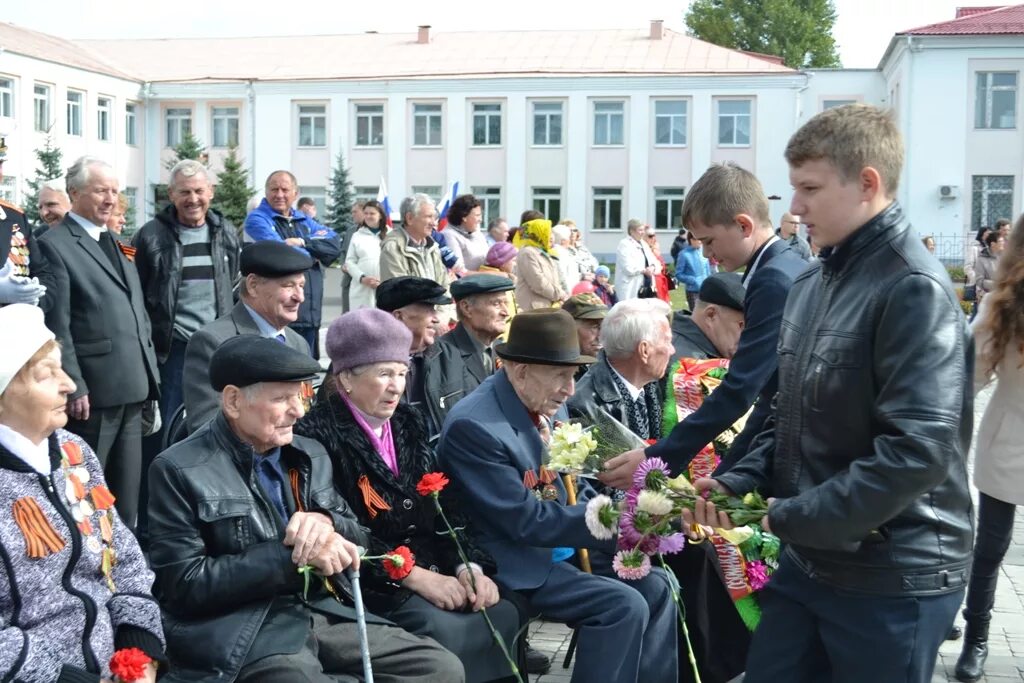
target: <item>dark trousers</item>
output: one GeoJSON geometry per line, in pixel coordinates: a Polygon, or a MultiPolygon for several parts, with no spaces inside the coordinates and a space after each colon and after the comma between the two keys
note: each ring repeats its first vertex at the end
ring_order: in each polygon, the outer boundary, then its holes
{"type": "Polygon", "coordinates": [[[306,340],[309,345],[311,356],[318,361],[320,356],[319,347],[319,327],[290,325],[291,329],[302,336],[306,340]]]}
{"type": "MultiPolygon", "coordinates": [[[[363,670],[356,622],[313,613],[309,637],[304,647],[298,653],[265,657],[244,667],[236,680],[240,683],[334,683],[342,681],[363,681],[363,670]]],[[[415,636],[398,627],[379,624],[367,624],[368,645],[375,680],[384,683],[462,683],[464,679],[463,666],[456,657],[431,639],[415,636]]]]}
{"type": "Polygon", "coordinates": [[[686,292],[686,298],[688,309],[691,313],[695,310],[698,291],[696,290],[689,290],[689,288],[686,292]]]}
{"type": "Polygon", "coordinates": [[[104,469],[104,474],[108,487],[116,498],[116,509],[125,524],[134,529],[137,515],[142,464],[142,439],[141,418],[143,402],[104,408],[91,408],[89,419],[84,421],[68,419],[67,430],[80,436],[91,446],[104,469]]]}
{"type": "Polygon", "coordinates": [[[146,547],[148,539],[148,470],[155,457],[161,452],[166,434],[174,414],[183,403],[183,369],[187,342],[174,338],[165,361],[159,365],[161,393],[159,403],[162,425],[159,431],[142,439],[142,463],[137,530],[136,534],[142,547],[146,547]]]}
{"type": "Polygon", "coordinates": [[[999,570],[1012,539],[1013,528],[1016,506],[992,497],[984,493],[980,493],[976,537],[971,575],[964,614],[966,619],[988,624],[994,603],[999,570]]]}
{"type": "Polygon", "coordinates": [[[784,551],[778,570],[761,594],[762,619],[752,641],[744,683],[866,683],[930,683],[939,647],[948,635],[964,593],[963,589],[945,595],[921,597],[882,597],[835,588],[811,578],[784,551]]]}

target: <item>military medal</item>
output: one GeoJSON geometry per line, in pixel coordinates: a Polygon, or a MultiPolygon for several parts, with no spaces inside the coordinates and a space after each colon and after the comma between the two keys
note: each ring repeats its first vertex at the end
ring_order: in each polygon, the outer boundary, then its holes
{"type": "Polygon", "coordinates": [[[11,229],[11,244],[8,259],[12,265],[13,275],[20,277],[29,277],[29,253],[27,241],[18,224],[14,224],[11,229]]]}

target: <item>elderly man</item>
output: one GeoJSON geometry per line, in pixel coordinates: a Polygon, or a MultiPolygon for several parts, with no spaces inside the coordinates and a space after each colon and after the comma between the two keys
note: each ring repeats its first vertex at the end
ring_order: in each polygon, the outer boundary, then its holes
{"type": "MultiPolygon", "coordinates": [[[[572,296],[563,303],[562,308],[571,314],[575,321],[581,353],[588,356],[596,357],[601,349],[600,334],[602,323],[608,312],[608,308],[595,293],[583,293],[572,296]]],[[[585,365],[579,367],[575,379],[578,383],[590,367],[585,365]]]]}
{"type": "Polygon", "coordinates": [[[322,315],[324,268],[328,267],[342,254],[340,240],[334,230],[318,223],[305,213],[291,208],[298,195],[297,179],[290,171],[280,170],[269,174],[265,184],[265,197],[256,208],[245,218],[244,229],[247,241],[259,241],[266,240],[283,242],[313,259],[313,266],[306,271],[305,298],[297,318],[290,326],[302,335],[307,342],[314,358],[319,358],[319,331],[322,315]]]}
{"type": "MultiPolygon", "coordinates": [[[[657,683],[677,680],[676,616],[665,574],[657,568],[641,580],[624,582],[615,579],[609,562],[614,542],[595,540],[585,522],[585,502],[569,506],[559,478],[552,482],[554,496],[538,496],[524,481],[536,480],[554,420],[568,419],[564,404],[573,393],[576,366],[596,360],[580,354],[575,325],[570,314],[561,310],[536,310],[518,314],[512,321],[508,341],[494,347],[504,366],[448,413],[437,453],[443,469],[451,476],[458,496],[473,510],[479,542],[497,562],[497,582],[526,596],[534,610],[553,620],[572,623],[578,628],[578,657],[571,680],[657,683]],[[573,547],[590,547],[594,574],[586,574],[565,560],[573,547]]],[[[666,323],[662,353],[666,360],[671,352],[666,323]]],[[[585,486],[581,496],[583,502],[593,493],[585,486]]]]}
{"type": "MultiPolygon", "coordinates": [[[[36,245],[36,240],[21,208],[0,199],[0,306],[16,303],[39,305],[45,312],[49,307],[52,296],[46,296],[46,287],[39,279],[46,274],[45,259],[36,245]]],[[[6,158],[6,146],[4,138],[0,137],[0,180],[3,179],[3,163],[6,158]]]]}
{"type": "Polygon", "coordinates": [[[707,278],[699,289],[692,314],[688,311],[677,311],[672,318],[673,345],[675,350],[670,366],[680,358],[704,359],[709,358],[732,358],[736,351],[744,325],[743,307],[745,295],[740,276],[735,273],[716,273],[707,278]]]}
{"type": "Polygon", "coordinates": [[[40,186],[39,191],[37,207],[41,222],[34,230],[35,236],[39,237],[49,229],[59,224],[70,209],[70,201],[66,189],[65,180],[61,178],[44,181],[40,186]]]}
{"type": "Polygon", "coordinates": [[[486,239],[489,246],[499,242],[507,242],[510,230],[506,219],[498,217],[499,218],[492,218],[488,223],[486,239]]]}
{"type": "Polygon", "coordinates": [[[186,349],[183,376],[183,395],[189,432],[193,432],[216,415],[219,398],[209,385],[209,364],[214,351],[228,338],[244,334],[252,334],[274,339],[295,350],[310,353],[306,340],[288,326],[295,321],[304,300],[305,273],[313,264],[312,258],[281,242],[266,241],[248,245],[241,251],[240,266],[243,279],[240,288],[240,300],[229,313],[206,325],[191,336],[186,349]]]}
{"type": "Polygon", "coordinates": [[[381,245],[380,272],[382,281],[401,276],[416,276],[432,280],[447,290],[449,283],[448,271],[441,258],[439,247],[430,235],[437,226],[437,212],[430,197],[424,194],[416,194],[404,199],[401,205],[402,225],[390,232],[381,245]]]}
{"type": "Polygon", "coordinates": [[[507,292],[515,289],[515,284],[504,275],[474,274],[458,280],[451,285],[451,293],[454,298],[459,322],[450,332],[444,335],[425,353],[424,372],[424,384],[430,432],[433,436],[439,434],[447,414],[456,403],[469,394],[495,371],[496,364],[492,346],[493,342],[507,330],[509,315],[507,292]]]}
{"type": "MultiPolygon", "coordinates": [[[[331,462],[320,443],[293,434],[293,425],[303,414],[301,382],[312,379],[321,368],[308,355],[266,338],[244,334],[227,340],[211,357],[208,380],[221,399],[217,417],[189,438],[159,455],[151,470],[150,522],[152,538],[150,561],[156,576],[154,592],[164,610],[169,657],[180,680],[283,681],[338,681],[362,674],[358,631],[345,569],[359,567],[361,547],[369,546],[368,535],[334,487],[331,462]],[[316,573],[305,580],[298,570],[308,565],[316,573]]],[[[367,632],[374,670],[386,680],[463,682],[462,663],[432,640],[415,636],[383,620],[368,614],[367,632]]]]}
{"type": "Polygon", "coordinates": [[[131,250],[115,240],[105,226],[118,203],[118,179],[113,169],[100,159],[82,156],[68,169],[67,182],[72,207],[61,223],[45,233],[38,243],[50,270],[44,281],[54,300],[46,316],[47,325],[61,342],[64,368],[78,387],[67,402],[68,430],[80,435],[93,448],[104,467],[107,480],[117,499],[118,512],[131,527],[135,525],[142,468],[142,412],[145,401],[158,399],[159,375],[150,322],[145,309],[143,291],[136,269],[125,253],[131,250]]]}
{"type": "Polygon", "coordinates": [[[813,258],[809,244],[806,239],[799,234],[800,217],[788,212],[783,214],[780,222],[780,226],[776,233],[779,237],[787,242],[797,253],[804,260],[809,261],[813,258]]]}

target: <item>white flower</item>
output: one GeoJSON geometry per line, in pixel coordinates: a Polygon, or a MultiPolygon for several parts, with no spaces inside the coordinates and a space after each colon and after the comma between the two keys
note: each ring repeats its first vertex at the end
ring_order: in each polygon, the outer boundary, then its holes
{"type": "Polygon", "coordinates": [[[636,509],[647,513],[654,516],[661,516],[669,514],[673,508],[673,503],[666,495],[660,492],[645,489],[640,492],[637,497],[636,509]]]}
{"type": "Polygon", "coordinates": [[[607,540],[613,538],[614,534],[614,529],[609,528],[600,521],[601,513],[604,509],[613,507],[613,502],[607,495],[598,495],[591,499],[587,504],[585,514],[586,525],[593,536],[599,540],[607,540]]]}
{"type": "Polygon", "coordinates": [[[549,468],[560,471],[577,471],[581,470],[586,460],[597,447],[597,443],[588,431],[584,431],[582,425],[575,423],[567,423],[561,425],[553,431],[549,451],[549,468]]]}

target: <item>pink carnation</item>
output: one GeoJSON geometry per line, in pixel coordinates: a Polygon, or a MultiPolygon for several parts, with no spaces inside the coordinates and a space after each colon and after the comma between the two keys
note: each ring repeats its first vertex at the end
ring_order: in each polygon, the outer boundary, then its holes
{"type": "Polygon", "coordinates": [[[651,569],[650,561],[648,556],[638,551],[629,551],[623,550],[615,554],[612,562],[612,566],[617,575],[624,580],[638,580],[643,578],[648,575],[651,569]]]}
{"type": "Polygon", "coordinates": [[[762,590],[767,583],[769,578],[767,568],[763,561],[758,560],[746,563],[746,572],[747,578],[752,590],[755,592],[762,590]]]}

